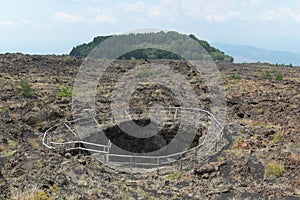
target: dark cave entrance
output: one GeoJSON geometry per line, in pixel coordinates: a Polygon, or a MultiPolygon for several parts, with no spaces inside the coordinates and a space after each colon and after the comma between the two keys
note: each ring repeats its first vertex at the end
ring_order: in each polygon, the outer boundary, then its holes
{"type": "MultiPolygon", "coordinates": [[[[134,153],[147,153],[151,152],[156,151],[169,144],[173,140],[177,133],[179,129],[180,124],[175,121],[172,123],[168,123],[163,126],[157,133],[158,134],[145,138],[134,137],[130,134],[128,134],[121,129],[120,126],[124,126],[128,130],[132,131],[135,135],[139,134],[138,130],[132,127],[131,121],[126,121],[121,123],[119,127],[117,124],[103,129],[103,132],[110,141],[117,146],[122,149],[134,153]]],[[[134,119],[133,122],[137,125],[142,127],[149,126],[158,126],[153,121],[150,125],[151,119],[147,118],[141,119],[134,119]]],[[[189,148],[195,147],[199,144],[200,138],[202,138],[203,133],[204,129],[203,128],[196,127],[196,132],[195,137],[192,143],[189,148]]],[[[185,131],[190,131],[188,127],[185,131]]],[[[149,127],[149,129],[156,128],[154,127],[149,127]]],[[[195,129],[195,127],[190,127],[191,129],[195,129]]]]}

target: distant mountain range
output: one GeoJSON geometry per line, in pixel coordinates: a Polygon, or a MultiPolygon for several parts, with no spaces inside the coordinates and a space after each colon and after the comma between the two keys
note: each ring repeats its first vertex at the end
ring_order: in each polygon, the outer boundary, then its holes
{"type": "Polygon", "coordinates": [[[227,54],[228,54],[234,57],[234,62],[236,63],[251,62],[266,62],[274,64],[278,63],[279,64],[284,64],[288,65],[291,64],[295,66],[300,66],[300,54],[284,51],[269,50],[267,49],[259,48],[247,45],[233,45],[225,44],[213,43],[214,46],[227,54]]]}

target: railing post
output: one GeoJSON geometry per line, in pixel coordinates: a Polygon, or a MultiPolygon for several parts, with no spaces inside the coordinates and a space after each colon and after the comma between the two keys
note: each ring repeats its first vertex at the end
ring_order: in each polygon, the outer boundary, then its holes
{"type": "Polygon", "coordinates": [[[194,159],[194,167],[196,167],[197,159],[197,148],[195,148],[194,159]]]}
{"type": "Polygon", "coordinates": [[[159,166],[160,168],[159,163],[159,157],[157,157],[157,175],[159,175],[159,166]]]}
{"type": "Polygon", "coordinates": [[[178,111],[178,108],[176,108],[174,118],[174,120],[176,120],[178,111]]]}
{"type": "Polygon", "coordinates": [[[45,144],[49,145],[48,144],[48,138],[46,134],[45,136],[45,144]]]}
{"type": "Polygon", "coordinates": [[[172,172],[173,174],[175,170],[174,169],[176,162],[173,162],[172,165],[172,172]]]}
{"type": "Polygon", "coordinates": [[[109,139],[108,141],[107,150],[107,156],[106,154],[107,159],[106,157],[107,165],[109,162],[109,151],[111,147],[111,143],[109,139]]]}
{"type": "Polygon", "coordinates": [[[203,153],[203,160],[205,160],[206,154],[205,150],[206,152],[206,144],[204,144],[203,153]]]}
{"type": "Polygon", "coordinates": [[[216,138],[215,149],[216,153],[217,152],[218,140],[218,138],[216,138]]]}
{"type": "Polygon", "coordinates": [[[181,155],[179,162],[180,160],[180,170],[182,170],[182,157],[181,159],[182,155],[181,155]]]}
{"type": "Polygon", "coordinates": [[[132,166],[133,160],[131,155],[130,160],[130,170],[132,174],[132,166]]]}

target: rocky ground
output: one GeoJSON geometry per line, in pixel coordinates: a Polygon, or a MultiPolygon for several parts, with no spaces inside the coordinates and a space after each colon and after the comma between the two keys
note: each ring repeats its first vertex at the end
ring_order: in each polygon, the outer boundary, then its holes
{"type": "MultiPolygon", "coordinates": [[[[265,64],[243,64],[221,63],[217,64],[223,80],[227,98],[227,113],[225,126],[234,141],[218,158],[185,171],[175,170],[167,174],[159,175],[155,173],[131,174],[114,170],[102,164],[92,156],[81,153],[72,155],[49,150],[43,147],[41,141],[43,132],[48,128],[61,121],[72,119],[72,99],[68,97],[58,98],[57,94],[62,86],[72,86],[79,67],[84,59],[61,56],[39,56],[16,54],[2,54],[0,58],[0,177],[0,199],[300,199],[300,107],[300,68],[265,64]],[[20,83],[23,78],[31,84],[34,91],[31,97],[25,97],[20,87],[20,83]]],[[[109,98],[120,72],[125,71],[144,61],[119,61],[103,80],[105,84],[99,85],[97,92],[97,109],[103,112],[109,110],[109,98]],[[120,67],[121,62],[125,68],[120,67]]],[[[176,70],[182,71],[193,86],[199,96],[199,101],[205,109],[210,103],[207,88],[198,74],[186,65],[182,63],[175,62],[176,70]]],[[[151,93],[151,86],[147,85],[132,101],[136,105],[146,104],[151,106],[152,98],[161,96],[163,102],[176,103],[168,100],[168,93],[159,88],[154,88],[157,94],[151,93]],[[142,97],[148,92],[147,98],[142,97]]],[[[174,61],[161,61],[169,65],[174,65],[174,61]]]]}

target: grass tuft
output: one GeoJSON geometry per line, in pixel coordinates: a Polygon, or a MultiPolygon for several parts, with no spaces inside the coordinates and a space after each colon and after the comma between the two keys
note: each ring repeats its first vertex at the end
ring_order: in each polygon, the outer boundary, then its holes
{"type": "Polygon", "coordinates": [[[237,74],[231,74],[229,77],[230,80],[237,80],[242,79],[242,76],[241,75],[236,73],[237,74]]]}
{"type": "Polygon", "coordinates": [[[67,86],[62,86],[61,85],[60,90],[56,95],[56,98],[60,99],[63,98],[68,98],[73,96],[73,94],[72,89],[67,86]]]}
{"type": "Polygon", "coordinates": [[[171,174],[167,176],[167,179],[172,180],[176,180],[180,178],[181,178],[182,174],[180,173],[173,173],[175,174],[171,174]]]}
{"type": "Polygon", "coordinates": [[[23,79],[22,79],[19,84],[20,90],[20,92],[19,93],[26,97],[30,98],[34,96],[36,94],[34,90],[33,91],[32,86],[27,80],[23,79]]]}
{"type": "Polygon", "coordinates": [[[139,78],[146,77],[148,77],[152,75],[152,71],[149,69],[143,69],[139,71],[137,75],[139,78]]]}
{"type": "Polygon", "coordinates": [[[272,79],[272,75],[270,71],[266,70],[268,71],[264,71],[261,76],[263,79],[267,79],[271,80],[272,79]]]}
{"type": "Polygon", "coordinates": [[[277,144],[281,141],[284,136],[283,133],[279,132],[277,132],[273,137],[272,141],[276,144],[277,144]]]}
{"type": "Polygon", "coordinates": [[[265,167],[265,176],[268,177],[274,178],[282,176],[285,170],[284,165],[283,163],[277,163],[279,162],[272,160],[274,161],[269,162],[265,167]]]}

